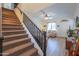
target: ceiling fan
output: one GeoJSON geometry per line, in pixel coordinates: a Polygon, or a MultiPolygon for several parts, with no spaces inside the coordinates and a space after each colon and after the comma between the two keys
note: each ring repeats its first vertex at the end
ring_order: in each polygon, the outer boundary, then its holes
{"type": "Polygon", "coordinates": [[[41,11],[43,15],[44,19],[49,20],[47,19],[52,19],[52,16],[50,16],[46,13],[43,11],[41,11]]]}

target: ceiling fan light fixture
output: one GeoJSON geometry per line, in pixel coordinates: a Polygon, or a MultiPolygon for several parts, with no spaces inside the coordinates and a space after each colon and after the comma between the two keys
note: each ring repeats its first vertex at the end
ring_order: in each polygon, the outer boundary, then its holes
{"type": "Polygon", "coordinates": [[[46,20],[50,18],[46,17],[43,19],[47,19],[46,20]]]}

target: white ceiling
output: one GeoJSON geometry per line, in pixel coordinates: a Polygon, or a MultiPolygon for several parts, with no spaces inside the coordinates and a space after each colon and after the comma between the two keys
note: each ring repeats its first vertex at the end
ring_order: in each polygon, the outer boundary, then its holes
{"type": "MultiPolygon", "coordinates": [[[[77,4],[73,3],[58,3],[54,4],[51,6],[44,9],[41,9],[50,16],[54,17],[52,18],[54,19],[59,17],[60,19],[60,17],[67,18],[73,18],[74,14],[75,13],[77,4]]],[[[42,14],[41,12],[40,16],[42,14]]],[[[39,13],[39,12],[38,11],[38,13],[39,13]]]]}
{"type": "MultiPolygon", "coordinates": [[[[53,19],[50,20],[56,20],[60,19],[58,20],[62,19],[60,20],[65,19],[73,19],[74,17],[75,12],[76,14],[77,4],[78,3],[50,3],[52,4],[48,3],[21,3],[20,5],[19,3],[19,8],[20,6],[22,10],[23,9],[26,13],[28,11],[29,12],[33,15],[38,17],[39,19],[43,17],[40,15],[42,15],[41,10],[42,10],[46,13],[48,14],[46,15],[52,16],[53,19]]],[[[42,20],[43,19],[41,19],[41,20],[42,20]]]]}

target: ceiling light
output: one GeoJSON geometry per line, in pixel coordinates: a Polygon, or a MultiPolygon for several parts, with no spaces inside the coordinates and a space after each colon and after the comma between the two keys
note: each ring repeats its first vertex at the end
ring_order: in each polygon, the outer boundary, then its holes
{"type": "Polygon", "coordinates": [[[46,20],[50,18],[46,17],[43,19],[47,19],[46,20]]]}

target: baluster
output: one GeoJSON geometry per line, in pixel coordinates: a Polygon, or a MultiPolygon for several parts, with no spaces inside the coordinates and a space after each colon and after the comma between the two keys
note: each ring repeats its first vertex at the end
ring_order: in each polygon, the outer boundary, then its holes
{"type": "Polygon", "coordinates": [[[26,16],[23,12],[24,17],[24,21],[23,21],[29,31],[35,39],[40,47],[44,53],[45,56],[46,54],[46,33],[42,33],[39,29],[27,16],[27,14],[26,16]]]}

